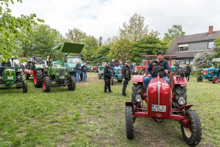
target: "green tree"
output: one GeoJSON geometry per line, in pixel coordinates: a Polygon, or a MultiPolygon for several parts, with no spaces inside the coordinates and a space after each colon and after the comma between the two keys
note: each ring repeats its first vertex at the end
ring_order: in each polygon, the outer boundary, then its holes
{"type": "Polygon", "coordinates": [[[139,41],[134,43],[133,45],[131,55],[131,59],[130,57],[131,62],[137,62],[135,63],[140,64],[142,61],[142,55],[157,55],[155,54],[159,51],[162,51],[166,53],[168,48],[167,42],[165,42],[159,39],[159,36],[158,38],[157,33],[150,33],[150,34],[139,41]]]}
{"type": "Polygon", "coordinates": [[[184,36],[185,34],[186,33],[182,30],[182,26],[180,25],[173,25],[171,29],[168,29],[168,33],[165,33],[164,36],[164,41],[169,42],[167,43],[171,44],[173,39],[176,37],[180,36],[184,36]]]}
{"type": "Polygon", "coordinates": [[[108,55],[110,50],[110,46],[108,45],[104,45],[99,47],[98,48],[96,52],[93,57],[94,57],[93,60],[94,64],[95,63],[107,62],[107,59],[102,57],[107,57],[108,55]]]}
{"type": "Polygon", "coordinates": [[[108,56],[110,56],[110,57],[115,59],[116,60],[120,60],[124,63],[125,61],[130,59],[132,51],[132,46],[133,42],[132,42],[127,39],[119,39],[119,40],[110,45],[110,51],[108,56]]]}
{"type": "Polygon", "coordinates": [[[83,55],[85,61],[88,61],[93,62],[93,60],[95,57],[96,51],[97,53],[98,45],[98,40],[93,36],[89,36],[83,40],[83,41],[81,42],[85,44],[81,54],[83,55]]]}
{"type": "Polygon", "coordinates": [[[137,41],[141,39],[146,35],[147,35],[148,31],[148,25],[146,26],[145,27],[144,22],[145,18],[143,16],[139,15],[136,12],[130,19],[128,23],[128,25],[125,21],[123,24],[123,28],[119,28],[120,34],[120,38],[125,39],[127,39],[131,41],[137,41]]]}
{"type": "Polygon", "coordinates": [[[70,42],[77,43],[81,43],[83,39],[85,39],[87,36],[87,34],[80,30],[76,28],[72,29],[68,29],[68,32],[66,33],[65,34],[67,38],[68,41],[70,42]]]}
{"type": "Polygon", "coordinates": [[[215,45],[214,49],[215,53],[214,55],[217,59],[218,58],[220,57],[220,37],[219,37],[215,40],[214,41],[214,45],[215,45]]]}
{"type": "MultiPolygon", "coordinates": [[[[21,47],[22,45],[22,53],[26,50],[29,57],[32,56],[39,56],[45,59],[49,54],[52,48],[56,46],[60,43],[64,41],[64,39],[61,33],[55,29],[50,28],[50,26],[42,24],[32,28],[33,35],[30,35],[27,31],[26,34],[29,38],[28,39],[30,40],[30,44],[25,43],[27,42],[22,42],[21,47]]],[[[60,60],[62,56],[62,54],[58,53],[55,52],[55,55],[53,56],[53,60],[60,60]]]]}
{"type": "MultiPolygon", "coordinates": [[[[0,50],[0,57],[0,61],[4,61],[8,58],[11,58],[12,54],[10,53],[15,49],[19,47],[16,43],[15,43],[18,38],[21,38],[23,42],[24,41],[29,42],[29,41],[26,35],[21,31],[19,30],[23,29],[31,33],[31,26],[37,24],[37,22],[43,22],[43,20],[36,18],[36,14],[30,14],[29,16],[25,15],[22,14],[20,17],[16,17],[11,15],[11,11],[9,7],[9,3],[14,4],[14,1],[12,0],[1,0],[0,5],[0,50]]],[[[22,2],[22,0],[17,0],[17,2],[22,2]]]]}

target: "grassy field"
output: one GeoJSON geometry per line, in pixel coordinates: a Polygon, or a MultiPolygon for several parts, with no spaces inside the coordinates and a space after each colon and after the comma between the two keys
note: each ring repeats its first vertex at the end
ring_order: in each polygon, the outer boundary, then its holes
{"type": "MultiPolygon", "coordinates": [[[[82,146],[119,146],[123,147],[138,146],[187,146],[182,137],[179,122],[165,119],[162,123],[155,123],[153,119],[147,118],[137,118],[134,126],[135,132],[135,138],[131,140],[126,139],[125,124],[125,101],[129,101],[131,97],[124,97],[121,95],[122,83],[115,83],[112,87],[113,93],[104,93],[104,81],[97,78],[97,74],[93,73],[88,73],[88,82],[82,83],[77,83],[77,87],[75,91],[68,91],[66,87],[52,87],[50,93],[44,93],[42,88],[34,88],[32,79],[28,81],[28,93],[23,94],[21,89],[9,89],[11,90],[1,89],[0,93],[0,147],[16,146],[29,147],[35,146],[42,147],[59,146],[57,147],[82,146]]],[[[188,103],[195,104],[191,109],[195,110],[198,114],[201,120],[202,126],[202,139],[199,146],[220,146],[220,84],[213,84],[205,80],[201,83],[197,83],[194,76],[188,84],[188,103]]],[[[126,92],[130,95],[132,83],[130,82],[126,92]]]]}

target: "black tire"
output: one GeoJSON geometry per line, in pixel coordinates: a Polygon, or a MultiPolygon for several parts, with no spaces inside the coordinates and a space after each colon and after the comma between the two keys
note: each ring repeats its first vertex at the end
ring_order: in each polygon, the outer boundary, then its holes
{"type": "Polygon", "coordinates": [[[126,115],[126,130],[127,138],[129,139],[133,139],[134,138],[133,123],[133,111],[132,106],[126,106],[125,109],[126,113],[125,111],[126,115]]]}
{"type": "Polygon", "coordinates": [[[175,108],[179,108],[180,106],[178,102],[180,96],[181,97],[185,98],[185,100],[187,105],[187,92],[186,94],[187,90],[186,87],[184,87],[176,86],[175,89],[175,100],[176,98],[175,104],[175,108]]]}
{"type": "Polygon", "coordinates": [[[137,73],[140,75],[144,75],[145,73],[145,69],[143,68],[137,73]]]}
{"type": "MultiPolygon", "coordinates": [[[[43,74],[42,70],[36,70],[36,83],[34,80],[34,86],[38,88],[42,86],[43,78],[43,74]]],[[[33,78],[34,78],[34,77],[33,76],[33,78]]]]}
{"type": "Polygon", "coordinates": [[[20,82],[24,81],[23,80],[23,76],[22,73],[18,73],[17,77],[17,81],[20,82]]]}
{"type": "Polygon", "coordinates": [[[143,89],[143,84],[141,83],[137,83],[139,84],[133,84],[132,89],[132,95],[131,93],[132,97],[132,100],[133,104],[137,106],[138,103],[137,103],[135,99],[137,95],[142,95],[143,89]]]}
{"type": "Polygon", "coordinates": [[[197,82],[202,82],[203,79],[201,75],[198,75],[197,78],[197,82]]]}
{"type": "Polygon", "coordinates": [[[219,83],[218,82],[218,78],[219,77],[215,76],[212,78],[212,82],[215,84],[219,83]]]}
{"type": "Polygon", "coordinates": [[[23,93],[26,93],[28,89],[27,88],[27,82],[25,81],[23,81],[23,93]]]}
{"type": "Polygon", "coordinates": [[[132,69],[131,72],[132,75],[134,75],[134,69],[132,69]]]}
{"type": "Polygon", "coordinates": [[[43,82],[42,83],[44,92],[50,92],[51,84],[49,76],[45,76],[43,79],[43,82]]]}
{"type": "Polygon", "coordinates": [[[201,124],[200,121],[199,117],[195,111],[191,110],[187,109],[189,110],[186,110],[186,114],[190,122],[189,122],[191,126],[191,129],[185,127],[181,125],[181,129],[183,138],[189,146],[193,146],[198,145],[201,140],[202,132],[201,124]]]}
{"type": "Polygon", "coordinates": [[[68,90],[75,90],[76,86],[76,79],[72,76],[70,76],[69,79],[68,79],[70,84],[68,86],[68,90]]]}
{"type": "Polygon", "coordinates": [[[101,74],[98,74],[98,79],[101,79],[101,74]]]}
{"type": "Polygon", "coordinates": [[[25,79],[28,80],[29,80],[30,75],[26,73],[25,74],[25,79]]]}

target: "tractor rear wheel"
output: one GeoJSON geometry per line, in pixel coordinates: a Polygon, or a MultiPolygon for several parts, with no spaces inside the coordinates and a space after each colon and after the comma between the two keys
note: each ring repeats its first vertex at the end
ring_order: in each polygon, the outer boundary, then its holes
{"type": "Polygon", "coordinates": [[[144,75],[145,73],[145,69],[143,67],[139,72],[138,74],[140,75],[144,75]]]}
{"type": "Polygon", "coordinates": [[[70,84],[68,86],[68,90],[75,90],[76,86],[76,81],[74,77],[72,76],[70,76],[69,79],[68,79],[70,84]]]}
{"type": "Polygon", "coordinates": [[[212,82],[215,84],[219,83],[218,82],[218,78],[219,77],[215,76],[212,78],[212,82]]]}
{"type": "Polygon", "coordinates": [[[42,70],[34,70],[34,75],[33,76],[34,82],[34,86],[37,87],[41,87],[42,86],[43,76],[42,70]]]}
{"type": "Polygon", "coordinates": [[[186,115],[189,120],[189,127],[186,127],[182,125],[181,126],[182,135],[184,139],[189,146],[193,146],[198,145],[201,139],[202,134],[202,130],[200,121],[199,117],[195,111],[191,110],[187,109],[189,110],[186,110],[186,115]]]}
{"type": "Polygon", "coordinates": [[[134,135],[133,126],[133,111],[132,106],[127,106],[125,107],[126,115],[126,130],[127,138],[129,139],[133,139],[134,135]]]}
{"type": "Polygon", "coordinates": [[[25,74],[25,79],[28,80],[29,80],[30,75],[26,73],[25,74]]]}
{"type": "Polygon", "coordinates": [[[43,79],[43,84],[42,82],[44,92],[50,92],[51,84],[49,76],[45,76],[43,79]]]}
{"type": "Polygon", "coordinates": [[[139,84],[133,84],[132,89],[132,101],[134,105],[138,106],[138,104],[135,99],[137,95],[140,95],[141,97],[143,90],[143,84],[141,83],[137,83],[139,84]]]}
{"type": "Polygon", "coordinates": [[[201,75],[198,75],[197,78],[197,82],[202,82],[203,79],[201,75]]]}
{"type": "Polygon", "coordinates": [[[26,93],[27,91],[27,82],[25,81],[23,81],[23,93],[26,93]]]}

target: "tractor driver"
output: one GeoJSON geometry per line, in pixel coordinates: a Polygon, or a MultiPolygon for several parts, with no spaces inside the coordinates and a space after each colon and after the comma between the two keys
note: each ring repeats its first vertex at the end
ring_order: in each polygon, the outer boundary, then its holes
{"type": "Polygon", "coordinates": [[[144,78],[144,83],[147,91],[148,85],[153,78],[151,74],[152,74],[151,72],[154,67],[156,66],[160,66],[164,67],[165,70],[164,71],[165,73],[163,77],[161,78],[165,79],[168,84],[170,84],[170,82],[166,75],[167,74],[170,72],[170,68],[168,63],[164,58],[164,53],[161,51],[160,50],[157,54],[157,59],[150,62],[148,67],[147,70],[147,77],[144,78]]]}

